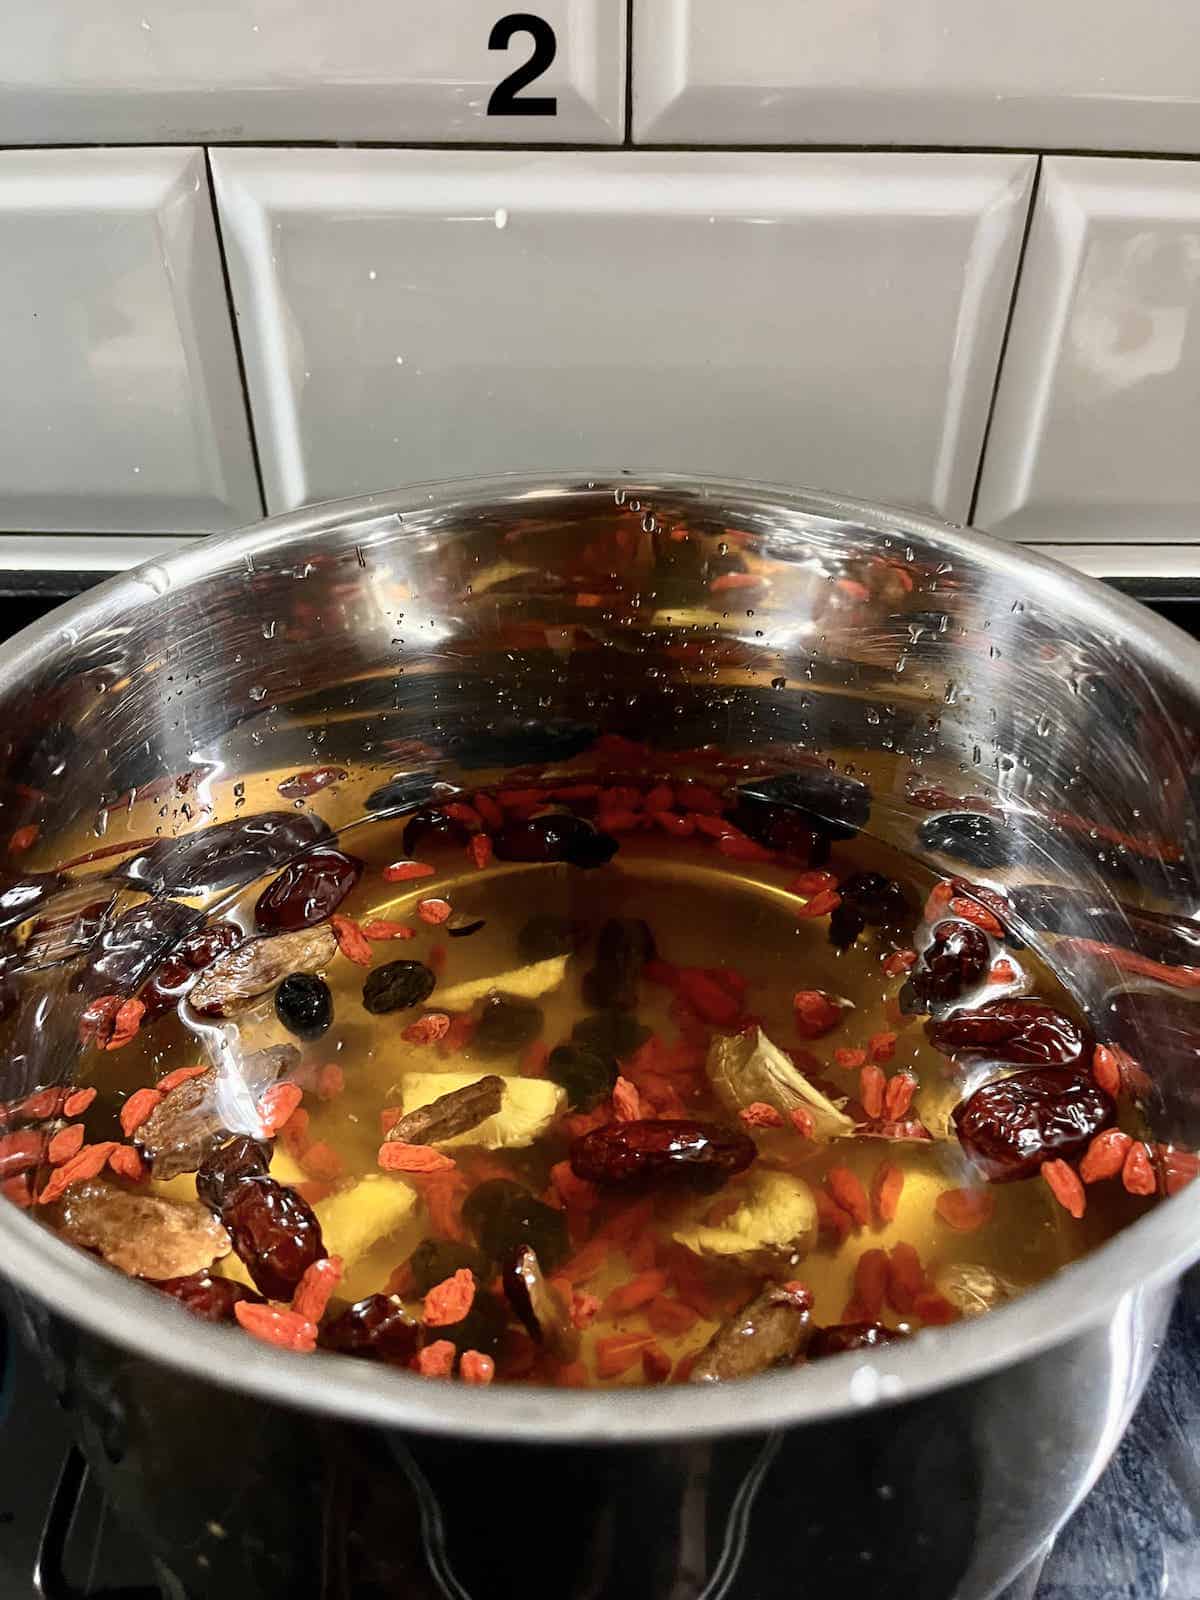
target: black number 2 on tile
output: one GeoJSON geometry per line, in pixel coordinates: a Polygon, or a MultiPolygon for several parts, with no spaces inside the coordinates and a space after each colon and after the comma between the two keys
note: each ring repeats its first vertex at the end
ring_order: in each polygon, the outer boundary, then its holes
{"type": "Polygon", "coordinates": [[[518,92],[532,83],[548,69],[556,57],[557,43],[553,28],[544,18],[528,13],[511,13],[497,21],[491,31],[488,43],[489,50],[506,50],[515,34],[529,34],[535,46],[528,59],[499,83],[492,93],[487,106],[487,115],[555,116],[557,111],[556,96],[520,96],[518,92]]]}

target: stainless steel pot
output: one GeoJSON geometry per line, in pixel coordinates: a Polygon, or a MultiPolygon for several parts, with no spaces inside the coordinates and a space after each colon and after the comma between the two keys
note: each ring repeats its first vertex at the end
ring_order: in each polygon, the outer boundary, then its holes
{"type": "MultiPolygon", "coordinates": [[[[174,828],[189,829],[241,812],[235,784],[258,772],[331,762],[375,764],[382,784],[415,766],[413,739],[444,752],[435,774],[453,782],[471,760],[461,735],[497,719],[578,719],[662,745],[816,754],[869,777],[874,831],[915,849],[913,787],[988,795],[1021,820],[1009,877],[1049,878],[1191,918],[1200,902],[1195,813],[1200,649],[1122,596],[1016,548],[906,514],[828,497],[701,480],[509,478],[415,489],[304,510],[120,577],[54,613],[0,649],[2,835],[37,820],[41,861],[120,845],[133,814],[112,806],[168,782],[174,828]],[[747,552],[770,559],[769,586],[723,583],[747,552]],[[704,566],[677,530],[718,538],[704,566]],[[581,562],[594,603],[578,604],[581,562]],[[166,780],[193,772],[185,796],[166,780]]],[[[591,1393],[440,1385],[344,1359],[289,1357],[200,1322],[51,1237],[30,1216],[0,1204],[0,1263],[95,1466],[135,1525],[190,1594],[701,1597],[851,1594],[983,1597],[994,1594],[1065,1519],[1103,1466],[1141,1392],[1181,1269],[1200,1253],[1198,1185],[1039,1289],[991,1315],[875,1352],[721,1389],[591,1393]]],[[[6,1097],[76,1072],[73,1016],[44,997],[24,1000],[0,1088],[6,1097]]],[[[1156,1136],[1196,1140],[1194,1094],[1178,1076],[1155,1092],[1156,1136]]],[[[1072,981],[1096,982],[1082,955],[1072,981]]]]}

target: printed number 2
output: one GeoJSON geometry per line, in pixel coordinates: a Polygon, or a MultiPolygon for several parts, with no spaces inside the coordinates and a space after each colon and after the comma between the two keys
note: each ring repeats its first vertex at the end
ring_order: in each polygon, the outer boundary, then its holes
{"type": "Polygon", "coordinates": [[[556,55],[557,43],[553,28],[545,19],[528,13],[514,13],[501,18],[492,28],[488,43],[489,50],[506,50],[515,34],[528,33],[534,42],[534,50],[528,60],[499,83],[490,97],[487,108],[487,115],[555,116],[557,109],[556,96],[529,96],[518,99],[518,92],[533,82],[550,67],[556,55]]]}

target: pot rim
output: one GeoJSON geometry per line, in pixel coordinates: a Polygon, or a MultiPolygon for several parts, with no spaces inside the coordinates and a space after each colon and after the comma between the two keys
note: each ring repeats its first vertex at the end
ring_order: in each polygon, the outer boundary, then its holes
{"type": "MultiPolygon", "coordinates": [[[[233,1328],[204,1324],[164,1296],[152,1294],[56,1236],[14,1206],[0,1203],[0,1269],[16,1288],[123,1350],[207,1381],[221,1383],[262,1399],[380,1426],[449,1435],[560,1443],[634,1443],[755,1431],[822,1421],[976,1380],[1112,1320],[1123,1298],[1159,1288],[1200,1256],[1199,1182],[1169,1199],[1102,1246],[1000,1309],[950,1327],[923,1331],[908,1341],[723,1386],[621,1390],[563,1390],[517,1385],[434,1384],[406,1372],[329,1355],[301,1356],[263,1346],[233,1328]]],[[[9,692],[74,630],[81,634],[154,603],[165,587],[195,584],[217,568],[359,520],[462,512],[564,498],[651,497],[657,492],[748,513],[852,521],[882,534],[910,534],[997,571],[1105,632],[1117,652],[1128,641],[1188,698],[1200,676],[1200,644],[1127,597],[1025,548],[907,511],[795,488],[696,476],[588,472],[548,475],[526,473],[456,480],[319,504],[202,540],[175,554],[121,574],[39,620],[0,647],[0,694],[9,692]]]]}

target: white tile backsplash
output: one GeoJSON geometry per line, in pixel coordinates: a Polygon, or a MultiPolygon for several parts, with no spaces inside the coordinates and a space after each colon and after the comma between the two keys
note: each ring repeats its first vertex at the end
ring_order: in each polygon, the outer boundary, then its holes
{"type": "Polygon", "coordinates": [[[213,166],[270,508],[450,475],[521,469],[633,468],[734,474],[841,489],[964,518],[968,508],[1031,185],[1033,159],[1015,156],[518,153],[268,149],[214,151],[213,166]]]}
{"type": "Polygon", "coordinates": [[[261,514],[244,400],[233,343],[202,151],[186,149],[3,151],[0,159],[0,531],[207,531],[234,527],[261,514]]]}
{"type": "Polygon", "coordinates": [[[142,142],[351,141],[529,143],[620,143],[625,128],[625,0],[537,0],[536,15],[553,36],[553,61],[518,95],[518,103],[554,97],[553,115],[488,114],[494,90],[535,55],[536,39],[517,30],[504,49],[488,47],[494,25],[511,12],[494,0],[358,0],[340,6],[324,0],[20,0],[5,9],[0,39],[0,145],[142,142]]]}
{"type": "Polygon", "coordinates": [[[1188,0],[1049,0],[796,0],[634,0],[634,134],[639,141],[655,143],[955,146],[1200,152],[1200,7],[1188,0]]]}
{"type": "Polygon", "coordinates": [[[976,518],[980,526],[1021,540],[1141,543],[1200,541],[1200,167],[1190,162],[1093,158],[1048,158],[1044,165],[984,466],[976,518]]]}

